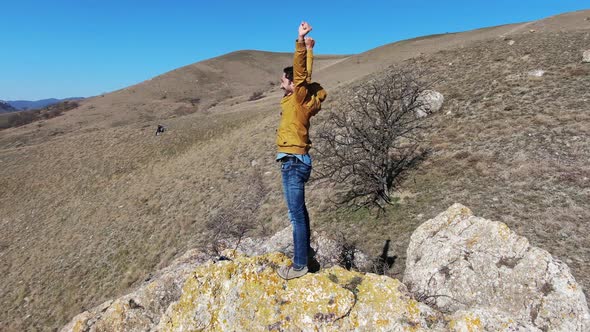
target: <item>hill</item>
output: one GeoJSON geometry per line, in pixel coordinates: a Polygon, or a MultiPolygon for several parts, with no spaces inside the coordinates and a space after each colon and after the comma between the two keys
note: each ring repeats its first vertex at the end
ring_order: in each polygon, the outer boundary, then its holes
{"type": "Polygon", "coordinates": [[[11,106],[19,110],[27,110],[40,109],[52,105],[65,101],[74,101],[84,99],[80,97],[73,97],[69,98],[60,99],[52,98],[33,101],[23,100],[7,101],[11,106]]]}
{"type": "MultiPolygon", "coordinates": [[[[205,222],[224,210],[231,211],[245,199],[261,199],[256,234],[269,234],[287,225],[278,169],[274,159],[274,136],[279,117],[277,79],[283,67],[291,61],[291,55],[254,51],[241,51],[178,69],[125,89],[81,101],[80,106],[57,117],[0,132],[0,160],[3,172],[0,182],[0,275],[1,330],[55,330],[81,311],[128,291],[177,256],[203,242],[207,232],[205,222]],[[154,136],[155,126],[161,122],[169,128],[162,136],[154,136]],[[264,188],[262,198],[252,197],[252,187],[264,188]],[[263,98],[250,100],[253,93],[263,91],[263,98]]],[[[455,202],[463,202],[483,217],[501,221],[568,264],[579,283],[587,290],[590,284],[588,224],[590,217],[588,184],[590,151],[586,143],[590,119],[585,105],[589,97],[590,68],[579,60],[590,35],[589,11],[561,15],[540,21],[420,38],[387,45],[358,55],[321,57],[314,75],[328,89],[329,98],[323,112],[338,112],[335,101],[345,98],[348,86],[378,75],[390,65],[421,66],[442,80],[434,87],[445,95],[444,110],[432,118],[435,125],[427,140],[434,153],[402,186],[398,202],[383,219],[363,211],[329,210],[328,189],[310,184],[308,198],[313,228],[340,235],[372,255],[379,255],[385,241],[391,238],[391,255],[399,256],[390,273],[400,277],[410,234],[417,226],[455,202]],[[546,72],[540,77],[527,75],[536,69],[546,72]]],[[[312,123],[321,123],[321,114],[312,123]]]]}
{"type": "Polygon", "coordinates": [[[7,102],[1,101],[0,102],[0,113],[4,113],[15,112],[19,110],[17,109],[16,109],[7,102]]]}

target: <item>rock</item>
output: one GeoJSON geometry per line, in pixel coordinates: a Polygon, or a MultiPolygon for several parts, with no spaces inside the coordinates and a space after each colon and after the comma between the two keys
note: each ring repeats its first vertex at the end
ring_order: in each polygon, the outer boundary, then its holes
{"type": "Polygon", "coordinates": [[[518,322],[507,316],[503,313],[492,310],[478,308],[471,310],[460,310],[447,317],[449,322],[448,326],[450,331],[495,331],[514,332],[518,331],[525,332],[542,332],[542,330],[528,323],[518,322]]]}
{"type": "Polygon", "coordinates": [[[516,330],[590,331],[590,315],[584,294],[565,264],[553,258],[547,251],[531,246],[526,238],[517,235],[503,223],[491,221],[473,216],[469,209],[456,203],[445,212],[421,225],[412,235],[408,249],[404,282],[415,295],[424,302],[451,314],[459,327],[467,321],[476,322],[486,331],[507,330],[506,324],[512,324],[516,330]]]}
{"type": "MultiPolygon", "coordinates": [[[[154,330],[164,312],[171,303],[179,299],[182,286],[197,267],[208,261],[211,263],[219,261],[217,257],[197,250],[190,250],[167,267],[153,276],[133,292],[118,299],[106,302],[73,318],[61,331],[65,332],[92,331],[125,331],[132,330],[149,331],[154,330]]],[[[243,253],[253,256],[276,252],[281,252],[292,256],[292,232],[291,227],[287,227],[270,238],[264,239],[244,238],[237,249],[243,253]]],[[[316,258],[323,268],[341,264],[342,245],[337,241],[317,232],[313,232],[312,239],[312,245],[316,250],[316,258]]],[[[371,260],[360,251],[355,251],[353,268],[367,270],[371,270],[373,266],[371,260]]],[[[222,244],[222,248],[235,248],[235,241],[227,240],[222,244]]]]}
{"type": "Polygon", "coordinates": [[[583,292],[571,275],[567,266],[542,249],[530,246],[526,238],[518,236],[504,224],[474,217],[468,208],[456,203],[445,212],[421,225],[412,235],[408,251],[404,283],[390,277],[347,270],[334,264],[341,263],[343,244],[316,233],[312,236],[318,259],[324,264],[321,270],[290,281],[282,280],[276,273],[276,267],[290,262],[288,256],[277,251],[291,252],[291,229],[287,228],[268,239],[244,239],[237,250],[224,250],[223,261],[193,249],[152,277],[130,294],[104,303],[75,317],[62,331],[248,331],[350,331],[548,331],[590,331],[590,316],[583,292]],[[238,250],[254,255],[249,257],[238,250]]]}
{"type": "Polygon", "coordinates": [[[441,109],[444,102],[444,96],[440,93],[436,91],[432,90],[424,90],[420,95],[416,101],[422,105],[415,110],[417,117],[423,117],[433,113],[437,112],[441,109]]]}
{"type": "Polygon", "coordinates": [[[194,331],[198,330],[215,331],[306,331],[320,329],[324,331],[374,330],[424,330],[430,327],[440,331],[446,323],[442,314],[415,300],[400,281],[384,276],[349,271],[337,266],[290,281],[282,280],[275,272],[277,266],[288,263],[289,259],[284,254],[276,253],[253,257],[246,257],[236,251],[230,250],[223,253],[232,260],[216,261],[211,260],[181,277],[185,281],[181,295],[163,312],[158,304],[162,304],[162,294],[158,294],[159,285],[151,283],[137,291],[114,301],[108,301],[93,309],[77,316],[61,331],[194,331]]]}
{"type": "Polygon", "coordinates": [[[159,322],[160,318],[171,303],[179,299],[181,294],[181,290],[186,280],[192,273],[196,267],[210,259],[210,256],[195,250],[191,250],[175,261],[169,266],[153,276],[133,292],[113,301],[108,301],[92,309],[75,316],[67,325],[62,328],[61,332],[112,331],[152,331],[159,322]]]}
{"type": "Polygon", "coordinates": [[[545,73],[545,71],[540,69],[536,69],[538,70],[533,70],[528,72],[528,75],[534,77],[542,77],[545,73]]]}
{"type": "Polygon", "coordinates": [[[186,282],[181,298],[168,309],[160,321],[157,331],[191,331],[200,330],[223,331],[349,331],[353,330],[372,331],[385,331],[418,330],[443,324],[437,312],[413,299],[400,281],[388,277],[348,271],[340,267],[334,267],[290,281],[282,280],[275,272],[276,267],[288,263],[288,258],[282,254],[276,253],[249,258],[239,255],[228,261],[209,263],[198,268],[186,282]]]}
{"type": "Polygon", "coordinates": [[[510,46],[515,44],[515,41],[511,39],[507,42],[509,46],[510,44],[510,46]]]}
{"type": "Polygon", "coordinates": [[[582,62],[586,63],[590,63],[590,50],[585,50],[583,53],[583,55],[582,62]]]}
{"type": "MultiPolygon", "coordinates": [[[[367,255],[357,249],[350,253],[346,253],[345,243],[338,241],[318,232],[312,231],[311,241],[311,245],[317,253],[315,257],[322,267],[328,267],[336,265],[345,266],[346,262],[344,261],[343,253],[353,257],[349,263],[353,269],[364,271],[373,271],[373,262],[367,255]]],[[[248,256],[252,256],[275,252],[279,252],[291,257],[293,253],[293,248],[292,227],[289,226],[267,239],[246,238],[241,241],[237,250],[248,256]]],[[[233,249],[235,246],[235,241],[227,241],[222,245],[221,249],[233,249]]]]}

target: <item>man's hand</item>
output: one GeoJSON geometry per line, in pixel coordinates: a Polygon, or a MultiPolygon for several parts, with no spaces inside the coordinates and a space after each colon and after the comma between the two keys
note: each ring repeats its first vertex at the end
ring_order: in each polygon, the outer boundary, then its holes
{"type": "Polygon", "coordinates": [[[313,49],[313,48],[315,44],[315,40],[311,37],[305,37],[304,39],[306,47],[308,50],[313,49]]]}
{"type": "Polygon", "coordinates": [[[312,30],[312,28],[307,22],[303,21],[300,25],[298,30],[299,36],[298,41],[300,41],[300,42],[304,41],[304,37],[312,30]]]}

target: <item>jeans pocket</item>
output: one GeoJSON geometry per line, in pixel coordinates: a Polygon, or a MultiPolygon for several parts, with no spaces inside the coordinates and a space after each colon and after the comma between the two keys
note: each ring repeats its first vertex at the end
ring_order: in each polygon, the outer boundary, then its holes
{"type": "Polygon", "coordinates": [[[291,161],[283,161],[285,162],[281,162],[281,170],[284,172],[288,171],[292,168],[293,162],[291,161]]]}
{"type": "Polygon", "coordinates": [[[298,176],[300,177],[301,181],[305,183],[306,182],[308,181],[310,176],[312,167],[308,165],[301,163],[299,163],[297,169],[298,176]]]}

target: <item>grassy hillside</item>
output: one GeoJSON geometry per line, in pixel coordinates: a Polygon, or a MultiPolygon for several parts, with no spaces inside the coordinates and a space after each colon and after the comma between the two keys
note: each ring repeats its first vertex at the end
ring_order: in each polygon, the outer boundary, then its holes
{"type": "Polygon", "coordinates": [[[590,214],[589,198],[590,168],[587,164],[590,152],[587,142],[590,135],[590,116],[587,111],[587,102],[590,98],[590,66],[581,62],[581,54],[590,35],[589,31],[562,33],[534,33],[512,36],[515,43],[511,46],[508,39],[500,38],[474,42],[467,48],[440,52],[411,59],[405,64],[426,68],[442,80],[437,89],[445,95],[444,110],[433,118],[433,129],[427,144],[434,149],[433,154],[420,169],[412,174],[399,193],[401,201],[383,220],[375,221],[364,211],[351,212],[339,211],[326,219],[321,216],[322,226],[328,229],[335,227],[343,231],[348,239],[369,251],[377,252],[388,238],[392,239],[393,253],[399,257],[392,273],[397,276],[403,274],[405,249],[412,231],[421,223],[455,202],[466,204],[483,217],[503,221],[532,242],[567,262],[577,279],[588,289],[590,282],[586,260],[590,243],[586,236],[590,214]],[[528,74],[535,70],[544,70],[545,74],[539,78],[528,74]]]}
{"type": "MultiPolygon", "coordinates": [[[[248,185],[253,177],[263,184],[265,194],[255,234],[268,234],[288,225],[282,196],[278,166],[274,161],[274,136],[279,117],[280,91],[272,84],[291,55],[249,51],[235,53],[180,69],[138,85],[81,102],[81,106],[55,118],[0,132],[0,202],[0,307],[0,331],[53,330],[81,311],[125,292],[182,252],[202,242],[206,221],[219,210],[234,207],[249,196],[248,185]],[[169,128],[162,136],[153,135],[158,122],[169,128]],[[250,101],[252,93],[263,90],[263,98],[250,101]],[[206,84],[189,84],[193,79],[206,79],[206,84]]],[[[590,289],[588,241],[590,157],[588,143],[590,120],[586,105],[590,95],[590,66],[581,63],[581,53],[588,45],[590,30],[584,28],[586,14],[578,13],[566,20],[579,22],[574,30],[554,22],[529,33],[529,24],[498,27],[459,34],[434,36],[394,44],[351,57],[326,57],[319,62],[316,78],[328,87],[330,96],[323,112],[338,112],[336,101],[346,98],[347,82],[357,83],[393,63],[425,67],[442,80],[435,88],[445,95],[444,109],[432,117],[434,127],[427,140],[435,153],[400,188],[400,202],[382,219],[363,211],[329,210],[329,189],[311,183],[307,192],[313,227],[342,235],[370,254],[378,256],[386,239],[392,239],[390,255],[399,256],[390,273],[398,278],[403,271],[405,250],[412,230],[456,201],[469,206],[476,215],[501,221],[566,262],[585,289],[590,289]],[[545,70],[542,77],[529,76],[529,70],[545,70]]]]}

